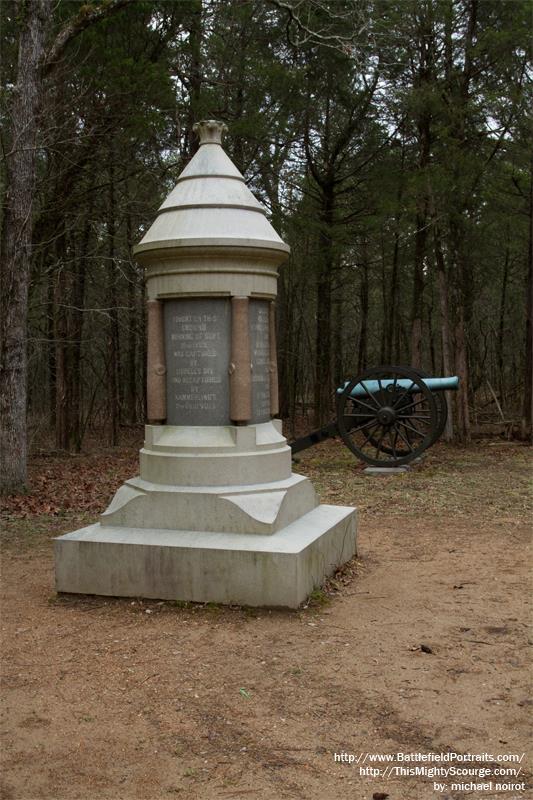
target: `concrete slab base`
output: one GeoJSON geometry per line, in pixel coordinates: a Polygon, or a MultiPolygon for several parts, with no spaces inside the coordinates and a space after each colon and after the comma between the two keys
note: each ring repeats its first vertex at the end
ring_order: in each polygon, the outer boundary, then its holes
{"type": "Polygon", "coordinates": [[[60,592],[260,606],[278,606],[296,608],[330,575],[356,553],[356,510],[348,507],[320,505],[271,535],[117,527],[95,524],[55,539],[56,589],[60,592]]]}
{"type": "Polygon", "coordinates": [[[373,467],[371,466],[367,467],[363,470],[364,474],[372,476],[387,476],[401,474],[405,473],[410,471],[411,467],[408,465],[402,465],[404,466],[392,467],[373,467]]]}

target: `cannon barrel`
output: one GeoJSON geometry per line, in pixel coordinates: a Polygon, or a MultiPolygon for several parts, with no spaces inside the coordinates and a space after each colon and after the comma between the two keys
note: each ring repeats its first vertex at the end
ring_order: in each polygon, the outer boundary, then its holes
{"type": "MultiPolygon", "coordinates": [[[[394,379],[381,379],[380,381],[374,380],[370,380],[359,383],[352,389],[350,396],[355,397],[361,397],[365,395],[375,393],[392,385],[402,389],[416,391],[416,386],[410,379],[400,379],[395,381],[394,379]]],[[[439,392],[451,390],[457,390],[459,385],[459,376],[451,376],[447,377],[427,378],[423,381],[432,392],[439,392]]],[[[337,394],[341,394],[350,381],[346,381],[343,386],[337,389],[337,394]]]]}

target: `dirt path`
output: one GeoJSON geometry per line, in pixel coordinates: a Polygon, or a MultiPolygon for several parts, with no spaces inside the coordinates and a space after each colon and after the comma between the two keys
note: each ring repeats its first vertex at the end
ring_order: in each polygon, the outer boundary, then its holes
{"type": "MultiPolygon", "coordinates": [[[[330,442],[303,458],[298,470],[311,476],[327,501],[353,503],[361,507],[359,557],[326,593],[316,592],[315,604],[296,612],[178,606],[168,603],[54,596],[50,537],[80,525],[87,516],[23,517],[11,511],[4,522],[2,661],[4,710],[1,734],[5,800],[118,800],[180,798],[189,800],[306,798],[368,800],[381,791],[393,800],[476,797],[525,798],[529,792],[497,791],[471,793],[448,789],[438,794],[427,777],[360,775],[360,766],[336,761],[334,754],[455,751],[459,753],[520,754],[529,749],[531,632],[529,636],[530,458],[527,449],[512,445],[479,446],[469,451],[440,447],[415,471],[399,478],[368,479],[336,444],[330,442]]],[[[519,780],[531,781],[526,751],[519,780]]]]}

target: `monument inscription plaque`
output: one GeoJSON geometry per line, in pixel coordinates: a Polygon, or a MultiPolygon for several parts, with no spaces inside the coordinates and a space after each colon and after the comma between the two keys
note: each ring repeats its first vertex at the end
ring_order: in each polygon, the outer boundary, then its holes
{"type": "Polygon", "coordinates": [[[269,329],[269,302],[265,300],[258,300],[252,299],[249,305],[250,337],[252,369],[252,404],[253,414],[252,423],[260,423],[270,421],[270,374],[269,370],[270,362],[269,329]]]}
{"type": "Polygon", "coordinates": [[[229,411],[229,381],[228,368],[230,360],[231,305],[229,298],[188,298],[165,301],[164,311],[166,364],[167,368],[167,424],[185,426],[230,424],[229,411]]]}

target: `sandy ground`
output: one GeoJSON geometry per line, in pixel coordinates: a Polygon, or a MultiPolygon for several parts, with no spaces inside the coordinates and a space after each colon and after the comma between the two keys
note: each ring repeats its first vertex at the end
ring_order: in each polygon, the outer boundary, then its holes
{"type": "MultiPolygon", "coordinates": [[[[8,510],[3,519],[2,610],[2,699],[1,752],[4,800],[93,800],[259,798],[424,800],[428,798],[525,798],[531,795],[531,636],[529,632],[531,458],[527,448],[503,442],[481,443],[468,450],[437,446],[417,469],[403,476],[368,478],[339,444],[333,441],[305,454],[297,470],[310,475],[325,500],[359,506],[359,558],[298,612],[232,608],[55,595],[51,537],[89,522],[89,513],[22,514],[8,510]],[[373,754],[448,752],[483,754],[483,761],[466,766],[487,768],[491,790],[459,791],[451,781],[483,781],[478,777],[440,778],[396,774],[397,759],[390,765],[370,761],[373,754]],[[517,777],[495,778],[494,769],[503,766],[522,771],[517,777]],[[497,761],[507,753],[522,759],[520,763],[497,761]],[[523,782],[526,790],[504,789],[503,784],[523,782]],[[360,764],[334,760],[353,754],[360,764]],[[434,789],[434,780],[447,785],[441,791],[434,789]],[[382,774],[363,774],[369,766],[382,774]]],[[[70,461],[57,479],[76,488],[77,472],[70,461]]],[[[116,470],[101,479],[111,496],[117,482],[116,470]]],[[[45,469],[37,459],[34,475],[45,469]]]]}

